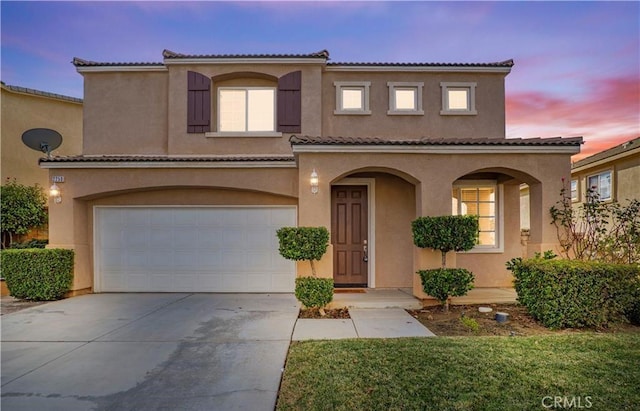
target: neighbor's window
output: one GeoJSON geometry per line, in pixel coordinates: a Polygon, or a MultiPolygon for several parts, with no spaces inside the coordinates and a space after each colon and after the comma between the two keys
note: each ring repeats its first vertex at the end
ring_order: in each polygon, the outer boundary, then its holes
{"type": "Polygon", "coordinates": [[[603,201],[612,200],[612,172],[609,170],[595,175],[589,176],[587,180],[588,188],[594,190],[598,195],[598,200],[603,201]]]}
{"type": "Polygon", "coordinates": [[[369,107],[369,94],[370,82],[333,82],[336,89],[336,108],[333,114],[371,114],[369,107]]]}
{"type": "Polygon", "coordinates": [[[270,132],[275,131],[275,88],[265,87],[227,88],[220,87],[218,93],[218,131],[223,132],[270,132]]]}
{"type": "Polygon", "coordinates": [[[574,203],[575,202],[579,201],[578,186],[578,180],[571,180],[571,199],[574,203]]]}
{"type": "Polygon", "coordinates": [[[475,103],[475,93],[476,83],[446,82],[441,82],[442,96],[442,106],[441,115],[473,115],[477,114],[475,103]]]}
{"type": "Polygon", "coordinates": [[[424,114],[422,106],[422,95],[423,83],[395,82],[388,82],[387,84],[389,88],[389,109],[387,113],[390,115],[420,115],[424,114]]]}
{"type": "Polygon", "coordinates": [[[454,186],[452,196],[452,215],[477,215],[479,218],[479,231],[478,248],[494,248],[498,246],[497,215],[497,185],[481,185],[479,186],[454,186]]]}

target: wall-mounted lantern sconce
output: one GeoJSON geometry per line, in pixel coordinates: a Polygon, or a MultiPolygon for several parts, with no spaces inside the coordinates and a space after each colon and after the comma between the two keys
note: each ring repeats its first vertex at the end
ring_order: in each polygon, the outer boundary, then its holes
{"type": "Polygon", "coordinates": [[[318,175],[315,169],[313,169],[310,178],[311,193],[313,194],[317,194],[319,190],[318,186],[319,182],[318,175]]]}
{"type": "Polygon", "coordinates": [[[49,192],[49,196],[53,199],[56,204],[58,204],[62,202],[61,192],[60,188],[56,183],[60,182],[64,182],[64,177],[62,176],[53,176],[52,179],[53,184],[50,187],[49,192]]]}

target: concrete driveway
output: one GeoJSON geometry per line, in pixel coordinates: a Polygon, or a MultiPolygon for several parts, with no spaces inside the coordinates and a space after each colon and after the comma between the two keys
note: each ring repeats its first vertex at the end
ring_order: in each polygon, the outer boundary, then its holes
{"type": "Polygon", "coordinates": [[[274,410],[280,380],[299,307],[292,294],[184,294],[102,294],[88,295],[51,303],[2,316],[2,393],[1,410],[137,410],[274,410]]]}

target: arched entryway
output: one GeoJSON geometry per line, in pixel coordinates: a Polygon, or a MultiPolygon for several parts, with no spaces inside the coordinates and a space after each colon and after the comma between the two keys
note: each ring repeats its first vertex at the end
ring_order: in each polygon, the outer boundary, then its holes
{"type": "Polygon", "coordinates": [[[413,245],[411,236],[410,225],[416,214],[416,189],[411,177],[392,169],[370,169],[353,170],[331,181],[331,239],[333,258],[333,276],[336,287],[401,288],[411,288],[413,279],[413,245]]]}

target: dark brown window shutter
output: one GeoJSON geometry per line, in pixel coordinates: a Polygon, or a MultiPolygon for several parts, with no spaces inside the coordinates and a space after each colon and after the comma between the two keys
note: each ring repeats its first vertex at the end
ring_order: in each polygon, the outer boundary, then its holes
{"type": "Polygon", "coordinates": [[[211,97],[210,95],[211,81],[208,77],[196,72],[188,71],[188,110],[187,129],[188,133],[198,133],[209,132],[211,129],[211,97]]]}
{"type": "Polygon", "coordinates": [[[278,131],[288,133],[301,133],[301,71],[295,71],[285,75],[278,80],[278,94],[277,98],[278,110],[278,131]]]}

